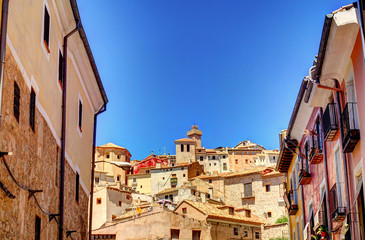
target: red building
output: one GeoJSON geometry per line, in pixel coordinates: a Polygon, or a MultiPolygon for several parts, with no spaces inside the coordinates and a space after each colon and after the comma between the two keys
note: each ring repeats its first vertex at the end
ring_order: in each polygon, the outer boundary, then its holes
{"type": "Polygon", "coordinates": [[[139,174],[142,167],[143,168],[152,168],[156,167],[156,163],[161,163],[162,166],[164,166],[168,165],[168,160],[164,159],[162,159],[156,155],[151,155],[149,156],[143,160],[137,163],[133,166],[133,174],[139,174]]]}

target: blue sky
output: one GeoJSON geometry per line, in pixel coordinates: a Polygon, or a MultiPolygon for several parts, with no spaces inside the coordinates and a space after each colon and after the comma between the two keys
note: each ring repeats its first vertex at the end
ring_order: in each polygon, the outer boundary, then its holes
{"type": "Polygon", "coordinates": [[[107,107],[107,111],[98,117],[97,145],[112,142],[127,148],[132,153],[132,159],[144,159],[153,149],[155,153],[175,153],[174,140],[185,137],[186,133],[195,122],[203,132],[202,145],[207,148],[222,146],[232,147],[239,142],[248,139],[270,149],[278,148],[278,135],[281,130],[287,128],[301,81],[308,71],[318,50],[325,15],[351,2],[327,0],[287,1],[261,1],[223,0],[219,1],[207,0],[155,0],[151,1],[133,0],[113,0],[101,1],[79,0],[78,4],[83,24],[110,102],[107,107]]]}

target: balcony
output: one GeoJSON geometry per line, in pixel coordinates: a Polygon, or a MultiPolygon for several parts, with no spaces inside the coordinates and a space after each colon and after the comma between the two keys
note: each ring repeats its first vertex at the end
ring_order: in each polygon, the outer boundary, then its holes
{"type": "Polygon", "coordinates": [[[336,134],[338,130],[338,123],[336,107],[335,103],[329,103],[326,108],[323,114],[322,119],[323,129],[324,135],[324,139],[327,141],[332,141],[336,134]]]}
{"type": "Polygon", "coordinates": [[[242,199],[251,199],[255,198],[255,196],[254,191],[250,190],[252,191],[244,191],[241,196],[242,196],[242,199]]]}
{"type": "Polygon", "coordinates": [[[305,185],[310,183],[311,179],[311,175],[309,166],[308,161],[307,159],[303,158],[302,160],[301,158],[301,163],[299,173],[299,184],[301,185],[305,185]]]}
{"type": "Polygon", "coordinates": [[[353,151],[357,144],[360,139],[360,133],[358,120],[357,115],[357,103],[350,103],[350,102],[346,104],[346,105],[341,116],[342,129],[343,137],[343,143],[342,141],[343,149],[344,153],[350,153],[353,151]]]}
{"type": "Polygon", "coordinates": [[[312,136],[312,140],[311,142],[312,144],[309,157],[311,165],[312,164],[316,164],[320,163],[323,159],[323,149],[322,145],[321,136],[313,135],[312,136]]]}
{"type": "Polygon", "coordinates": [[[171,185],[172,187],[176,187],[178,180],[176,177],[175,177],[171,178],[170,182],[171,180],[171,185]]]}
{"type": "Polygon", "coordinates": [[[290,215],[294,215],[296,214],[298,210],[298,206],[297,201],[295,196],[295,192],[294,190],[290,190],[289,192],[284,194],[284,199],[286,206],[288,210],[288,214],[290,215]]]}
{"type": "Polygon", "coordinates": [[[334,222],[338,222],[343,220],[346,216],[346,209],[343,198],[341,197],[345,194],[344,190],[344,186],[343,183],[336,182],[330,191],[330,204],[332,221],[334,222]]]}

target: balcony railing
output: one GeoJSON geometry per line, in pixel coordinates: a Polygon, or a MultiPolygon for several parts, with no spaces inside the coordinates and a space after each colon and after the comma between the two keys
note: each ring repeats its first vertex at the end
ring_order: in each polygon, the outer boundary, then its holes
{"type": "Polygon", "coordinates": [[[244,191],[242,194],[242,199],[248,199],[256,197],[255,196],[254,191],[250,190],[251,191],[244,191]]]}
{"type": "Polygon", "coordinates": [[[326,108],[323,114],[322,119],[323,129],[324,135],[324,139],[328,141],[332,141],[336,134],[338,130],[338,121],[337,116],[336,107],[335,103],[329,103],[326,108]]]}
{"type": "Polygon", "coordinates": [[[350,102],[346,104],[346,105],[341,116],[342,127],[343,137],[343,151],[346,153],[351,153],[360,139],[360,133],[358,120],[357,115],[357,103],[350,102]]]}
{"type": "Polygon", "coordinates": [[[311,176],[309,164],[307,159],[302,157],[299,172],[299,182],[301,185],[305,185],[310,183],[311,179],[311,176]]]}
{"type": "Polygon", "coordinates": [[[295,197],[295,192],[294,190],[290,190],[289,192],[284,194],[284,199],[286,206],[288,210],[288,214],[290,215],[294,215],[296,214],[298,210],[298,206],[297,201],[295,197]]]}
{"type": "Polygon", "coordinates": [[[171,178],[170,182],[171,180],[171,185],[174,186],[176,186],[178,181],[178,180],[175,176],[174,178],[171,178]]]}
{"type": "Polygon", "coordinates": [[[311,144],[312,145],[311,147],[309,159],[311,164],[316,164],[320,163],[323,159],[323,148],[322,144],[321,135],[312,135],[311,144]]]}
{"type": "Polygon", "coordinates": [[[344,190],[344,186],[343,183],[337,182],[333,186],[330,191],[330,199],[331,213],[332,221],[336,222],[341,221],[345,218],[346,214],[346,209],[343,198],[341,197],[345,194],[344,190]]]}

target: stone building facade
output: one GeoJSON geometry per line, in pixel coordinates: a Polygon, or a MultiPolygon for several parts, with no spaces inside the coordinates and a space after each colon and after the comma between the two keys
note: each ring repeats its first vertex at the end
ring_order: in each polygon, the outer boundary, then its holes
{"type": "MultiPolygon", "coordinates": [[[[87,54],[87,47],[77,31],[69,40],[67,77],[73,80],[68,83],[65,130],[66,134],[65,143],[64,193],[63,230],[59,228],[61,172],[62,103],[63,85],[59,74],[62,51],[63,37],[76,26],[75,19],[79,18],[77,6],[71,1],[46,1],[27,2],[14,0],[9,2],[4,72],[0,130],[0,151],[13,153],[0,158],[0,239],[58,239],[60,234],[66,240],[66,231],[77,231],[72,234],[73,239],[86,239],[88,223],[88,203],[90,191],[91,166],[93,142],[94,115],[106,104],[107,99],[95,67],[90,64],[92,56],[87,54]],[[52,214],[57,215],[49,222],[52,214]]],[[[82,26],[79,31],[84,34],[82,26]]]]}

